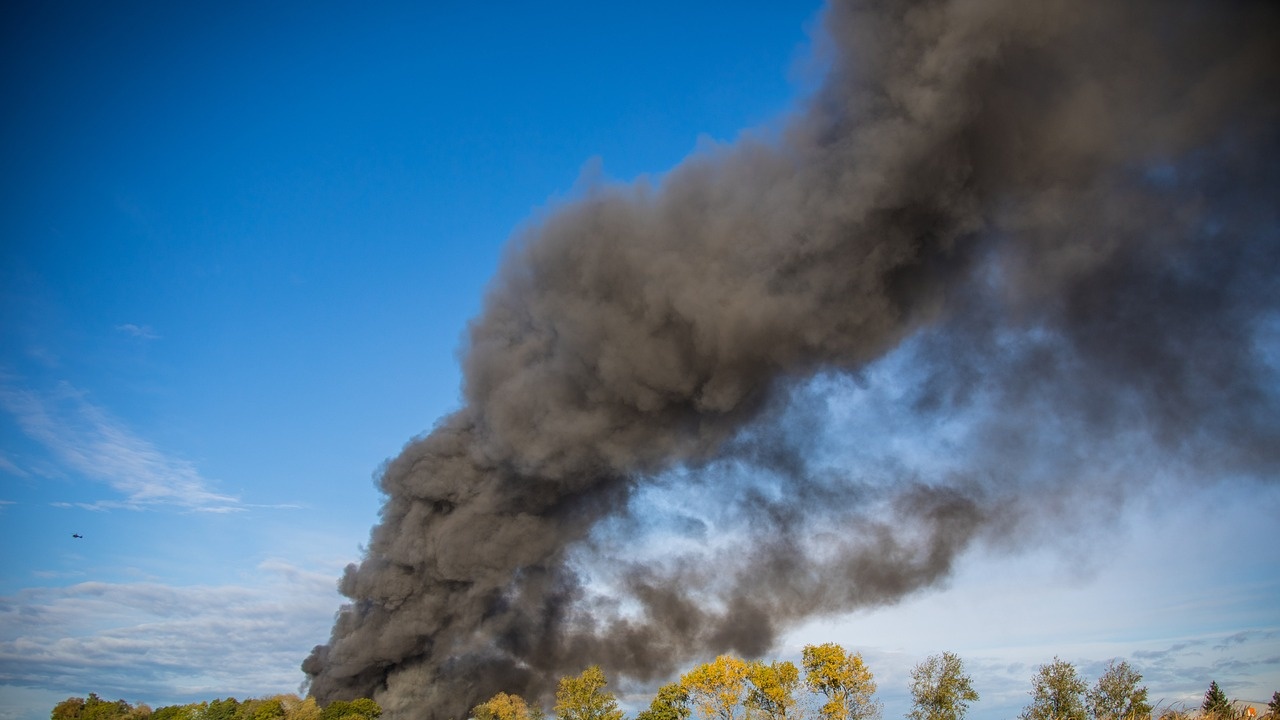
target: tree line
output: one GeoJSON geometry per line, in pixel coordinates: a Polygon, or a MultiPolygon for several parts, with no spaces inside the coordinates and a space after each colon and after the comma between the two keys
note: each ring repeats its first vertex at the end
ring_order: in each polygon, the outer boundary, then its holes
{"type": "MultiPolygon", "coordinates": [[[[881,720],[883,705],[876,699],[877,685],[861,654],[849,652],[836,643],[804,646],[800,668],[790,661],[750,661],[724,654],[683,674],[677,681],[659,687],[648,708],[639,712],[634,720],[805,720],[881,720]]],[[[1072,664],[1057,658],[1038,668],[1032,679],[1031,702],[1020,712],[1019,720],[1152,720],[1154,712],[1140,673],[1126,662],[1113,660],[1091,688],[1072,664]]],[[[945,651],[916,665],[910,673],[911,710],[904,715],[909,720],[962,720],[979,697],[959,656],[945,651]]],[[[555,720],[624,720],[615,695],[605,689],[608,682],[599,666],[591,666],[577,676],[560,678],[553,711],[555,720]]],[[[472,709],[471,720],[546,720],[546,711],[517,695],[501,692],[472,709]]],[[[1243,716],[1213,681],[1198,712],[1168,707],[1158,717],[1162,720],[1239,720],[1243,716]]],[[[1278,690],[1258,719],[1280,720],[1280,694],[1278,690]]]]}
{"type": "MultiPolygon", "coordinates": [[[[877,685],[861,654],[849,652],[836,643],[804,646],[800,667],[789,661],[749,661],[727,654],[691,668],[676,681],[659,687],[648,708],[637,713],[634,720],[754,720],[881,720],[883,705],[876,697],[877,685]]],[[[321,708],[313,697],[279,695],[242,701],[232,698],[156,708],[102,699],[92,692],[87,698],[71,697],[54,707],[50,720],[378,720],[383,710],[369,698],[333,702],[321,708]]],[[[1091,688],[1072,663],[1057,659],[1038,668],[1032,678],[1031,701],[1020,713],[1019,720],[1152,720],[1156,717],[1140,674],[1126,662],[1112,660],[1091,688]]],[[[907,720],[962,720],[979,697],[959,656],[945,651],[916,665],[910,673],[911,710],[904,715],[907,720]]],[[[590,666],[580,674],[559,679],[553,711],[555,720],[624,720],[623,714],[600,666],[590,666]]],[[[545,710],[514,694],[500,692],[472,709],[470,720],[548,720],[545,710]]],[[[1213,680],[1198,711],[1168,707],[1159,714],[1158,720],[1247,720],[1213,680]]],[[[1280,720],[1280,694],[1278,690],[1255,720],[1280,720]]]]}
{"type": "Polygon", "coordinates": [[[378,720],[382,711],[376,702],[367,698],[333,702],[321,708],[313,697],[302,698],[291,693],[240,701],[233,697],[180,705],[163,706],[153,709],[143,702],[134,705],[122,700],[109,701],[101,698],[94,693],[89,693],[87,698],[71,697],[57,704],[51,712],[51,720],[378,720]]]}

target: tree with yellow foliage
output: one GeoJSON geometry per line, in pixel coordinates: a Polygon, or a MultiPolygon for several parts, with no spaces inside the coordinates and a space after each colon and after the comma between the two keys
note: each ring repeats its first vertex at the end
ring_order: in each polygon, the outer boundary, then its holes
{"type": "Polygon", "coordinates": [[[811,690],[824,696],[827,701],[819,710],[824,720],[871,720],[880,717],[882,705],[873,698],[877,688],[872,673],[866,666],[860,653],[847,653],[839,644],[827,643],[820,645],[808,645],[803,648],[802,659],[805,674],[805,685],[811,690]]]}
{"type": "Polygon", "coordinates": [[[489,700],[473,708],[472,713],[473,720],[539,720],[541,713],[533,713],[523,698],[516,695],[499,692],[489,700]]]}
{"type": "Polygon", "coordinates": [[[729,655],[721,655],[711,662],[696,666],[680,678],[680,685],[687,691],[692,708],[705,720],[740,720],[738,709],[746,693],[749,667],[745,661],[729,655]]]}
{"type": "Polygon", "coordinates": [[[322,712],[314,697],[309,697],[302,699],[292,695],[292,699],[281,699],[285,712],[285,720],[321,720],[322,712]]]}
{"type": "Polygon", "coordinates": [[[691,713],[689,706],[689,693],[677,681],[661,686],[658,690],[648,709],[637,714],[636,720],[687,720],[691,713]]]}
{"type": "Polygon", "coordinates": [[[623,714],[618,708],[618,704],[614,695],[603,690],[607,682],[603,672],[599,666],[591,666],[576,677],[561,677],[556,695],[555,713],[558,720],[622,720],[623,714]]]}
{"type": "Polygon", "coordinates": [[[746,702],[747,707],[769,720],[802,720],[802,714],[796,700],[795,693],[800,684],[799,672],[796,666],[788,661],[775,662],[768,664],[758,661],[750,664],[748,672],[749,687],[746,702]]]}

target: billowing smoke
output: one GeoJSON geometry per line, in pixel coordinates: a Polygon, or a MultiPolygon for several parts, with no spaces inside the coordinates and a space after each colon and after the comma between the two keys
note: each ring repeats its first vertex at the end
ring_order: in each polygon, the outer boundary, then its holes
{"type": "Polygon", "coordinates": [[[974,546],[1011,547],[1075,508],[1077,517],[1114,513],[1134,487],[1166,492],[1184,482],[1265,481],[1280,471],[1280,312],[1280,25],[1276,3],[1227,0],[945,0],[909,1],[834,2],[823,16],[824,84],[781,129],[698,153],[652,185],[593,187],[518,238],[469,334],[463,407],[389,462],[380,480],[387,499],[363,560],[340,581],[347,598],[330,638],[303,665],[320,700],[373,695],[393,718],[457,718],[497,690],[543,697],[558,677],[598,663],[612,676],[654,681],[714,652],[765,653],[784,630],[807,618],[886,603],[945,579],[957,555],[974,546]],[[864,418],[849,435],[831,431],[835,411],[864,418]],[[876,447],[897,428],[896,446],[876,447]]]}

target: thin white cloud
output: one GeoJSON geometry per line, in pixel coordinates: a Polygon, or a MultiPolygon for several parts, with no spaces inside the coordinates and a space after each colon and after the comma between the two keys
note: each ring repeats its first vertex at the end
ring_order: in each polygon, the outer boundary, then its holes
{"type": "Polygon", "coordinates": [[[332,573],[303,569],[284,561],[268,560],[258,565],[254,585],[177,587],[148,582],[130,583],[85,582],[64,587],[26,588],[0,600],[0,686],[78,690],[90,689],[106,697],[124,697],[161,704],[194,695],[204,698],[233,695],[240,698],[295,691],[303,678],[299,664],[317,640],[326,636],[339,600],[332,573]]]}
{"type": "Polygon", "coordinates": [[[0,453],[0,472],[19,477],[26,478],[30,477],[30,473],[20,467],[15,463],[4,453],[0,453]]]}
{"type": "Polygon", "coordinates": [[[124,497],[91,503],[72,503],[77,506],[95,510],[128,509],[168,506],[193,511],[222,513],[244,509],[238,498],[211,491],[209,483],[189,461],[167,455],[148,441],[135,435],[103,409],[87,401],[83,393],[63,382],[55,393],[47,394],[0,384],[0,404],[13,416],[24,433],[45,447],[62,468],[87,478],[105,483],[124,497]]]}
{"type": "Polygon", "coordinates": [[[131,323],[127,323],[116,326],[116,330],[123,332],[133,337],[145,340],[150,340],[159,339],[160,337],[150,326],[144,325],[138,325],[131,323]]]}

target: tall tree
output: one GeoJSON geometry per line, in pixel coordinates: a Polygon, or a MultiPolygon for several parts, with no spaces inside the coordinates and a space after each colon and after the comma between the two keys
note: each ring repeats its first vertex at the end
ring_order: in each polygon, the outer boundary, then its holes
{"type": "Polygon", "coordinates": [[[1055,657],[1053,662],[1040,667],[1033,678],[1032,703],[1025,708],[1020,716],[1024,720],[1086,720],[1086,711],[1084,697],[1087,687],[1085,682],[1078,673],[1074,665],[1055,657]]]}
{"type": "Polygon", "coordinates": [[[865,720],[881,717],[881,704],[873,698],[877,688],[872,673],[866,666],[861,655],[856,653],[848,653],[838,644],[829,643],[820,645],[808,645],[803,648],[802,659],[805,672],[805,683],[808,688],[824,696],[827,701],[819,710],[824,720],[865,720]]]}
{"type": "Polygon", "coordinates": [[[617,700],[612,693],[604,691],[607,681],[603,672],[598,666],[591,666],[583,671],[578,677],[561,677],[556,695],[555,713],[558,720],[622,720],[623,713],[619,710],[617,700]]]}
{"type": "Polygon", "coordinates": [[[1139,686],[1143,676],[1124,661],[1112,660],[1088,695],[1089,712],[1095,720],[1147,720],[1151,715],[1153,707],[1148,703],[1148,689],[1144,686],[1139,686]]]}
{"type": "Polygon", "coordinates": [[[965,673],[961,659],[953,653],[944,652],[940,655],[931,656],[911,670],[911,690],[913,701],[912,710],[905,715],[912,720],[962,720],[966,714],[970,703],[978,701],[979,696],[972,686],[971,678],[965,673]]]}
{"type": "Polygon", "coordinates": [[[680,684],[688,694],[691,707],[706,720],[739,720],[738,710],[744,698],[748,666],[744,660],[728,655],[721,655],[711,662],[697,666],[681,677],[680,684]]]}
{"type": "Polygon", "coordinates": [[[796,666],[789,661],[775,662],[768,664],[758,661],[749,665],[747,678],[749,683],[746,705],[770,720],[800,720],[802,716],[796,700],[795,693],[800,684],[799,672],[796,666]]]}
{"type": "Polygon", "coordinates": [[[691,714],[689,703],[689,694],[680,683],[670,683],[660,687],[657,692],[648,709],[637,714],[636,720],[687,720],[691,714]]]}
{"type": "Polygon", "coordinates": [[[1204,715],[1210,718],[1215,718],[1219,720],[1231,720],[1234,715],[1233,709],[1226,695],[1219,687],[1216,681],[1212,681],[1205,694],[1201,709],[1204,715]]]}

